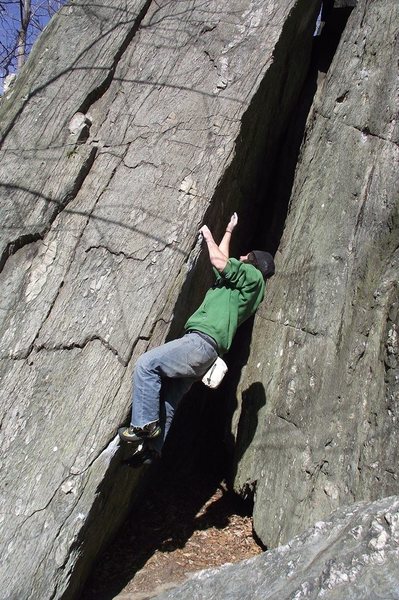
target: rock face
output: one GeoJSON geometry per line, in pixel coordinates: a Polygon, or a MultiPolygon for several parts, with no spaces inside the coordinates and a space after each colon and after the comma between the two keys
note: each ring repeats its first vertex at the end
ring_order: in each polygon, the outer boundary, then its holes
{"type": "MultiPolygon", "coordinates": [[[[134,0],[92,3],[86,0],[65,6],[43,33],[23,71],[0,104],[0,119],[3,142],[1,154],[1,310],[0,314],[1,364],[1,539],[0,595],[8,600],[70,598],[77,594],[91,561],[123,518],[141,479],[120,464],[121,455],[114,433],[129,412],[131,372],[136,356],[150,345],[164,340],[172,323],[176,332],[204,289],[191,287],[191,274],[197,258],[196,233],[205,216],[217,236],[232,210],[240,211],[243,236],[248,235],[256,208],[254,195],[268,159],[283,132],[306,73],[318,0],[287,0],[283,2],[247,0],[156,2],[134,0]],[[182,289],[189,299],[173,321],[173,309],[182,289]]],[[[199,260],[198,276],[206,264],[199,260]]]]}
{"type": "Polygon", "coordinates": [[[373,600],[379,598],[390,599],[399,598],[399,571],[397,567],[399,558],[399,498],[395,496],[370,503],[359,503],[345,509],[339,509],[326,520],[317,522],[311,529],[293,539],[290,543],[235,565],[227,565],[218,569],[202,571],[181,587],[156,596],[160,600],[185,600],[190,597],[199,600],[249,600],[260,598],[267,600],[316,599],[321,597],[326,600],[373,600]]]}
{"type": "Polygon", "coordinates": [[[269,548],[285,542],[340,505],[397,494],[399,490],[398,258],[399,129],[397,119],[398,80],[396,62],[399,22],[399,4],[394,1],[361,1],[352,12],[332,64],[309,117],[282,241],[276,259],[276,274],[270,282],[266,299],[256,317],[250,357],[239,384],[242,401],[234,416],[233,430],[237,440],[235,487],[241,494],[255,490],[254,523],[257,534],[269,548]]]}

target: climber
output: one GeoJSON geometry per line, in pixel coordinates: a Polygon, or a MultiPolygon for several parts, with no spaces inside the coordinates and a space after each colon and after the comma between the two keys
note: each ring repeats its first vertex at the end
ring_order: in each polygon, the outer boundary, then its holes
{"type": "Polygon", "coordinates": [[[229,258],[229,252],[231,236],[238,222],[238,215],[234,212],[227,226],[221,243],[217,245],[208,227],[204,225],[200,231],[207,246],[210,261],[215,273],[216,280],[213,286],[207,293],[201,305],[186,322],[184,335],[180,338],[148,351],[139,358],[136,364],[133,377],[132,411],[130,427],[121,427],[118,431],[121,441],[134,443],[133,457],[137,464],[148,463],[160,456],[160,452],[171,424],[175,411],[181,399],[195,381],[201,379],[215,360],[230,348],[237,327],[254,313],[264,296],[265,280],[274,273],[274,261],[270,253],[262,251],[253,251],[239,259],[229,258]],[[161,401],[160,394],[162,382],[167,385],[161,401]]]}

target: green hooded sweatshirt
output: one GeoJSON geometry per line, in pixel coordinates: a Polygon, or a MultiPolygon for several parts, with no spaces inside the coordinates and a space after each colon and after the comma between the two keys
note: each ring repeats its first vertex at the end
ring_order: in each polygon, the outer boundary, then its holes
{"type": "Polygon", "coordinates": [[[220,356],[228,351],[230,347],[238,326],[255,312],[264,296],[265,283],[261,272],[251,264],[241,262],[235,258],[230,258],[221,274],[215,268],[216,282],[206,295],[203,302],[185,324],[185,331],[193,330],[201,332],[210,336],[217,342],[220,356]]]}

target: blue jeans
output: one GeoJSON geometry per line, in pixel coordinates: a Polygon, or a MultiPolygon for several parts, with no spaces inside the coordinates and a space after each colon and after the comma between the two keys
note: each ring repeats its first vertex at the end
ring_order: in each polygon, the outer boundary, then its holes
{"type": "Polygon", "coordinates": [[[218,355],[216,342],[209,336],[195,332],[190,332],[179,338],[147,352],[139,358],[136,364],[133,376],[132,411],[131,425],[135,427],[141,427],[159,420],[161,428],[161,435],[151,441],[151,445],[155,450],[160,451],[170,427],[175,411],[183,396],[191,387],[194,382],[203,376],[216,359],[218,355]],[[164,378],[168,379],[161,402],[161,386],[164,378]]]}

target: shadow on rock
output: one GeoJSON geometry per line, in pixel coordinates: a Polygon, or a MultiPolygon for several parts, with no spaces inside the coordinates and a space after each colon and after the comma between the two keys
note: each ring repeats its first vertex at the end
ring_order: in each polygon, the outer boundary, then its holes
{"type": "MultiPolygon", "coordinates": [[[[156,552],[168,553],[183,547],[195,531],[227,527],[231,516],[244,511],[238,497],[227,491],[216,469],[210,473],[200,466],[195,470],[177,470],[167,455],[158,467],[148,469],[149,486],[136,505],[129,518],[120,529],[114,541],[103,554],[99,560],[79,600],[110,600],[120,593],[156,552]]],[[[151,580],[147,584],[151,589],[151,580]]]]}

